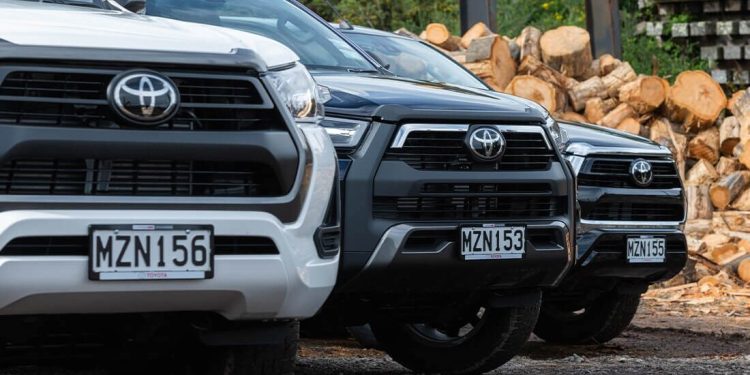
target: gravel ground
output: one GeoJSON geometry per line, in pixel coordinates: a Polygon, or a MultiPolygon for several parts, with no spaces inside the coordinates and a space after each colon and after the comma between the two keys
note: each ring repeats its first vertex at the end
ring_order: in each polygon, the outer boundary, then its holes
{"type": "MultiPolygon", "coordinates": [[[[520,355],[492,374],[630,374],[637,375],[658,373],[671,374],[750,374],[750,311],[723,317],[712,314],[700,314],[684,309],[668,309],[646,302],[642,307],[633,325],[620,337],[604,345],[578,346],[566,346],[548,345],[535,338],[528,343],[520,355]]],[[[353,340],[303,340],[301,347],[297,373],[302,375],[355,374],[408,374],[406,370],[379,351],[360,348],[353,340]]],[[[83,366],[75,370],[50,367],[44,368],[30,366],[0,369],[0,375],[101,375],[105,372],[88,369],[83,366]]]]}

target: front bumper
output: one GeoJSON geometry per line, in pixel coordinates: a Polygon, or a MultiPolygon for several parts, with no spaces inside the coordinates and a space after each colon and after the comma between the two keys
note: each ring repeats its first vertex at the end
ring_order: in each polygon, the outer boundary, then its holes
{"type": "Polygon", "coordinates": [[[233,320],[286,319],[310,317],[318,311],[334,286],[338,268],[338,255],[325,259],[319,256],[314,235],[325,221],[337,169],[335,154],[327,134],[321,128],[309,126],[302,129],[310,151],[312,163],[306,174],[306,194],[297,220],[285,224],[273,213],[258,211],[179,210],[134,210],[124,206],[118,210],[11,210],[0,213],[0,249],[16,238],[45,236],[54,237],[74,237],[87,236],[90,225],[144,224],[213,225],[215,236],[256,236],[270,238],[276,244],[279,253],[264,255],[216,255],[214,279],[190,281],[89,281],[88,276],[88,258],[84,256],[3,256],[0,251],[0,315],[76,314],[198,311],[215,312],[233,320]]]}

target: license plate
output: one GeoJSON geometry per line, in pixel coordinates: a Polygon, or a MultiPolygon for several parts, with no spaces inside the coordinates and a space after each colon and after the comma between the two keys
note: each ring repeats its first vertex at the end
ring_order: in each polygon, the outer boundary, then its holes
{"type": "Polygon", "coordinates": [[[627,258],[630,263],[664,263],[666,254],[666,239],[664,238],[647,236],[642,236],[638,237],[631,237],[627,239],[627,258]]]}
{"type": "Polygon", "coordinates": [[[125,225],[123,226],[91,226],[90,231],[89,276],[90,280],[185,280],[208,279],[213,277],[214,256],[213,251],[213,226],[147,225],[125,225]]]}
{"type": "Polygon", "coordinates": [[[499,226],[487,225],[480,227],[465,227],[461,228],[461,254],[465,260],[519,259],[523,257],[525,253],[525,227],[519,226],[499,226]]]}

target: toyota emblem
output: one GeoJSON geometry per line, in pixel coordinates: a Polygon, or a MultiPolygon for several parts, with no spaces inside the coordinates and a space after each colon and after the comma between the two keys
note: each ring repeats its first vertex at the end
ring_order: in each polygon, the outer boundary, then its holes
{"type": "Polygon", "coordinates": [[[642,159],[635,159],[631,164],[630,169],[630,173],[632,178],[636,185],[643,187],[647,187],[652,183],[653,179],[653,171],[651,163],[646,160],[642,159]]]}
{"type": "Polygon", "coordinates": [[[471,132],[466,142],[469,149],[474,157],[480,161],[496,161],[502,156],[505,151],[506,145],[506,141],[501,132],[493,128],[485,127],[480,127],[471,132]]]}
{"type": "Polygon", "coordinates": [[[113,79],[108,92],[110,104],[116,112],[126,121],[136,125],[157,125],[172,119],[179,106],[179,98],[176,86],[170,79],[157,73],[148,71],[130,71],[119,75],[113,79]]]}

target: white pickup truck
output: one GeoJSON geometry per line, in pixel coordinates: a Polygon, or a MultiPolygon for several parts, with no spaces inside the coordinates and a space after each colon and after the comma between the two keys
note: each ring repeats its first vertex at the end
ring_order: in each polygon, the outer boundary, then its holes
{"type": "Polygon", "coordinates": [[[0,286],[0,337],[3,343],[16,346],[61,347],[51,336],[64,328],[73,339],[89,332],[119,344],[130,343],[148,353],[165,351],[212,374],[291,373],[298,335],[297,320],[315,315],[330,293],[337,278],[340,236],[336,187],[337,161],[328,135],[317,125],[322,112],[314,82],[293,51],[267,38],[209,26],[139,16],[109,4],[111,10],[85,6],[95,1],[58,1],[54,4],[16,0],[0,0],[0,286]]]}

